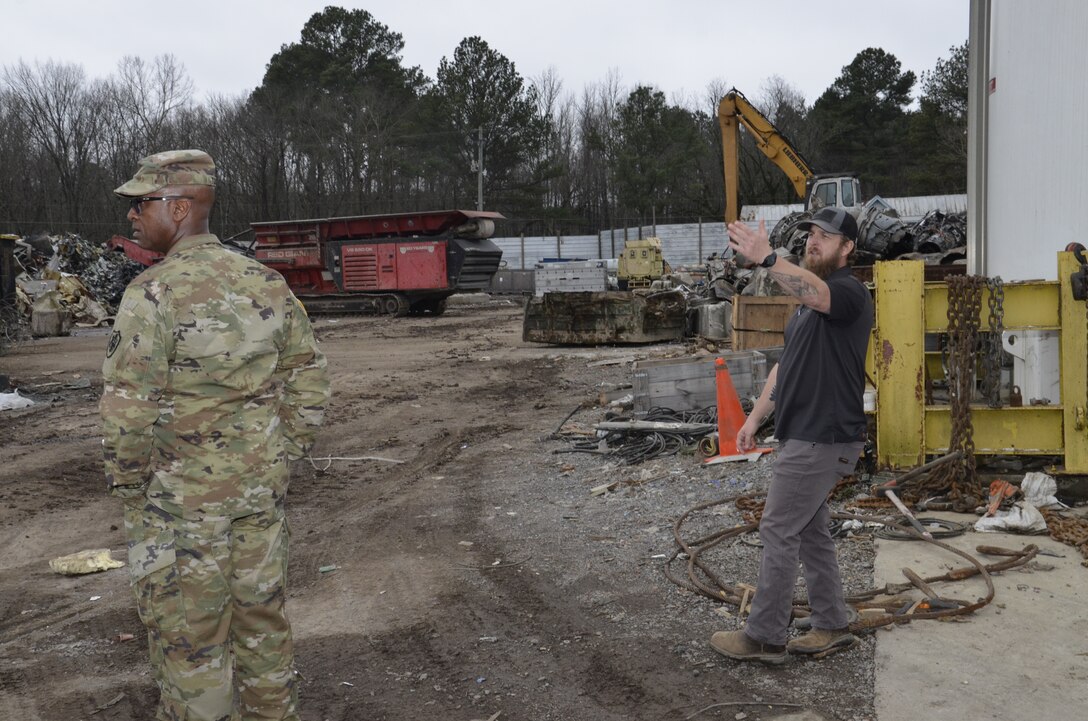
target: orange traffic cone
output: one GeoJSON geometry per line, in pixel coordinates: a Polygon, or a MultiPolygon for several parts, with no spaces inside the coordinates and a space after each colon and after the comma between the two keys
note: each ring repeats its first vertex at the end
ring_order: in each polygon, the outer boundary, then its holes
{"type": "Polygon", "coordinates": [[[746,419],[726,364],[723,358],[717,358],[715,364],[718,428],[718,454],[704,459],[704,465],[743,460],[753,460],[774,449],[757,447],[747,452],[741,452],[736,445],[736,436],[746,419]]]}

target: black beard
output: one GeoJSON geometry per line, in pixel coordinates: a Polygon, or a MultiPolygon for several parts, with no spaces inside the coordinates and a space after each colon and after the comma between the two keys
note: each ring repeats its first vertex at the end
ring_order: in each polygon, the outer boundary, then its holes
{"type": "Polygon", "coordinates": [[[824,281],[832,273],[839,268],[837,257],[827,256],[817,259],[807,253],[802,260],[802,267],[811,272],[824,281]]]}

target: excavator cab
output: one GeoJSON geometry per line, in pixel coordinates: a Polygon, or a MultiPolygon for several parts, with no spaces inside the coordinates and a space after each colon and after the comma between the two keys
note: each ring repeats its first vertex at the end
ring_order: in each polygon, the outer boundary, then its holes
{"type": "Polygon", "coordinates": [[[809,183],[809,187],[806,197],[806,210],[814,211],[824,207],[839,207],[848,208],[861,207],[861,201],[860,182],[852,175],[820,175],[814,177],[809,183]]]}

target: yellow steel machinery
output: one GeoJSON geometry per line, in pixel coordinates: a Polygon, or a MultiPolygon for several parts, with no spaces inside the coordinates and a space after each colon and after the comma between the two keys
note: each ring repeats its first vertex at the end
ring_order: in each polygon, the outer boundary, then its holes
{"type": "Polygon", "coordinates": [[[740,125],[744,125],[754,138],[760,150],[786,174],[799,197],[805,198],[807,184],[816,176],[803,157],[770,121],[738,91],[734,88],[719,101],[718,116],[723,143],[723,163],[725,178],[726,211],[725,218],[727,223],[737,220],[739,213],[737,181],[738,175],[738,134],[740,125]]]}
{"type": "Polygon", "coordinates": [[[663,260],[662,241],[656,237],[626,241],[623,252],[618,262],[617,277],[618,285],[622,291],[630,288],[649,287],[654,280],[658,280],[671,271],[668,264],[663,260]]]}
{"type": "MultiPolygon", "coordinates": [[[[992,406],[973,399],[968,410],[975,455],[1025,455],[1062,457],[1062,464],[1050,470],[1055,473],[1088,474],[1088,306],[1079,287],[1074,295],[1075,278],[1086,273],[1072,252],[1058,253],[1059,281],[1032,281],[1003,284],[1003,325],[1006,330],[1057,332],[1060,346],[1060,398],[1058,403],[992,406]]],[[[926,462],[926,456],[948,453],[954,420],[952,405],[927,404],[927,374],[941,363],[927,363],[925,335],[948,332],[949,290],[944,283],[924,283],[923,264],[917,261],[878,262],[874,268],[876,324],[870,348],[872,366],[877,387],[876,448],[878,466],[896,469],[916,467],[926,462]]],[[[979,328],[986,329],[987,299],[997,291],[987,288],[979,310],[979,328]]]]}
{"type": "Polygon", "coordinates": [[[719,101],[718,117],[722,140],[723,162],[723,176],[726,204],[725,223],[736,221],[739,216],[739,195],[738,190],[739,168],[739,133],[741,125],[750,134],[759,150],[787,176],[798,197],[805,200],[806,210],[814,201],[824,205],[847,207],[861,206],[860,182],[851,175],[817,175],[797,149],[782,132],[739,91],[733,88],[719,101]]]}

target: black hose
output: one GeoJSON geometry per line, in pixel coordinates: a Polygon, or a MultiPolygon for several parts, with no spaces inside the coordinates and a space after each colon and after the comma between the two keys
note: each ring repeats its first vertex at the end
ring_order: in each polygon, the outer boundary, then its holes
{"type": "MultiPolygon", "coordinates": [[[[580,452],[602,454],[601,441],[608,450],[604,454],[617,458],[627,465],[635,465],[661,456],[677,454],[689,447],[693,448],[705,434],[658,430],[613,430],[595,439],[572,441],[569,452],[580,452]]],[[[717,424],[716,406],[690,411],[676,411],[666,408],[656,407],[650,409],[641,420],[651,421],[696,424],[717,424]]],[[[610,419],[615,420],[620,418],[613,415],[610,419]]]]}
{"type": "MultiPolygon", "coordinates": [[[[968,524],[930,517],[917,519],[934,538],[947,538],[961,535],[966,532],[968,524]]],[[[918,533],[912,529],[908,531],[905,526],[891,525],[887,524],[875,530],[874,535],[885,540],[904,540],[908,541],[919,540],[918,533]]]]}

